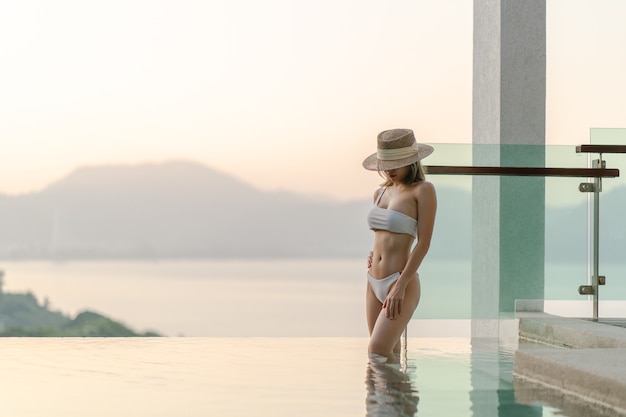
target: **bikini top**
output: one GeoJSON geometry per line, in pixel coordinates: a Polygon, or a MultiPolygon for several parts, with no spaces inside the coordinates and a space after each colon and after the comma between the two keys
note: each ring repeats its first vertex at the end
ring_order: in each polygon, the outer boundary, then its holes
{"type": "Polygon", "coordinates": [[[405,214],[400,212],[379,207],[378,205],[386,189],[386,187],[381,193],[378,199],[370,211],[367,218],[369,226],[371,230],[384,230],[395,233],[408,234],[415,238],[417,235],[417,220],[405,214]]]}

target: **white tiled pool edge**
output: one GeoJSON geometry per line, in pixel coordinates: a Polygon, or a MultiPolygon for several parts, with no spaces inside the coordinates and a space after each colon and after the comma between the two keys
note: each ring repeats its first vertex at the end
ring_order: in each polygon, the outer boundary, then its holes
{"type": "Polygon", "coordinates": [[[561,346],[569,349],[552,349],[518,350],[515,355],[514,374],[516,378],[541,384],[560,391],[565,395],[572,395],[583,401],[595,403],[612,416],[626,416],[626,329],[581,319],[563,318],[540,313],[525,313],[519,319],[519,338],[557,346],[561,346]]]}

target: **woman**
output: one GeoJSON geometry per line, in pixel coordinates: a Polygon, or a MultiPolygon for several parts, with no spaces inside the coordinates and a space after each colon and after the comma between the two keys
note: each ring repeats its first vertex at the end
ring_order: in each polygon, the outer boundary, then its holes
{"type": "Polygon", "coordinates": [[[431,146],[416,143],[413,131],[408,129],[394,129],[381,132],[377,139],[377,152],[364,160],[363,165],[365,169],[377,171],[385,178],[385,183],[374,193],[374,204],[368,216],[369,227],[375,232],[373,249],[369,257],[367,278],[366,307],[367,322],[370,335],[369,354],[381,355],[396,363],[400,347],[400,338],[420,301],[420,284],[418,270],[429,248],[434,226],[437,202],[434,186],[426,181],[420,161],[434,151],[431,146]]]}

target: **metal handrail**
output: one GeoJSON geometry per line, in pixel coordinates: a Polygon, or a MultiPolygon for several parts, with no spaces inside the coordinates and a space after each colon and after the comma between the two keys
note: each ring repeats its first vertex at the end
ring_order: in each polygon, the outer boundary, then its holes
{"type": "Polygon", "coordinates": [[[452,166],[428,165],[426,168],[428,174],[443,175],[483,175],[506,176],[530,176],[553,177],[571,177],[600,178],[605,177],[612,178],[619,177],[620,174],[619,169],[595,168],[556,168],[534,167],[510,167],[488,166],[452,166]]]}
{"type": "Polygon", "coordinates": [[[576,146],[576,153],[598,153],[600,154],[605,153],[626,153],[626,145],[607,145],[587,144],[585,145],[580,145],[576,146]]]}

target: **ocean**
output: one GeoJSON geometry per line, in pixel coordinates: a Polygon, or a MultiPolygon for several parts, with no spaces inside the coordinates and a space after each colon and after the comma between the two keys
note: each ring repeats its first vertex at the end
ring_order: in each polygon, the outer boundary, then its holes
{"type": "MultiPolygon", "coordinates": [[[[366,259],[284,259],[275,260],[123,261],[46,262],[3,262],[0,267],[5,272],[4,287],[5,292],[32,292],[39,301],[72,316],[87,308],[121,321],[137,331],[154,330],[168,336],[224,337],[235,336],[367,336],[364,311],[366,259]]],[[[470,286],[469,263],[436,262],[422,266],[422,299],[415,318],[468,319],[470,312],[469,290],[470,286]],[[441,298],[454,301],[442,306],[441,298]]]]}
{"type": "MultiPolygon", "coordinates": [[[[366,259],[284,259],[276,260],[118,261],[49,262],[45,261],[1,262],[0,267],[5,273],[4,292],[32,292],[39,301],[72,316],[86,308],[123,322],[136,331],[154,330],[166,336],[217,337],[267,336],[274,337],[367,337],[364,315],[364,302],[366,259]]],[[[463,336],[466,328],[453,328],[455,324],[468,321],[471,316],[471,262],[433,260],[427,258],[420,269],[422,297],[414,318],[423,321],[412,334],[418,336],[463,336]],[[452,327],[442,334],[441,319],[452,327]],[[435,318],[439,323],[432,328],[427,324],[435,318]]],[[[546,266],[546,300],[554,300],[554,306],[586,304],[586,298],[577,293],[578,285],[586,283],[586,265],[552,264],[546,266]]],[[[620,268],[613,268],[614,272],[607,277],[607,285],[602,290],[602,297],[621,305],[626,296],[626,284],[616,276],[620,268]]],[[[571,312],[572,315],[585,314],[586,307],[571,312]]]]}

